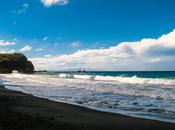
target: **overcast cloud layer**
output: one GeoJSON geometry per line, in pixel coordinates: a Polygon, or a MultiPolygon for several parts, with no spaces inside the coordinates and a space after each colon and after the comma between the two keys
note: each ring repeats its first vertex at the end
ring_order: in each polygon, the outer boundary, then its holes
{"type": "Polygon", "coordinates": [[[75,70],[81,68],[81,69],[92,70],[147,70],[175,70],[175,30],[165,35],[162,35],[160,38],[156,39],[142,39],[141,41],[131,42],[123,42],[107,49],[82,50],[70,55],[53,56],[49,57],[39,58],[31,58],[31,59],[34,64],[36,68],[36,70],[75,70]]]}

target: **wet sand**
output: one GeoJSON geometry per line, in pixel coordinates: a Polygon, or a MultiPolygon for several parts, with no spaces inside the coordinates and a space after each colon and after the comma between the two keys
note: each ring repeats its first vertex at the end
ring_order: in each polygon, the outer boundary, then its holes
{"type": "Polygon", "coordinates": [[[175,130],[175,124],[168,123],[157,121],[129,117],[117,114],[113,114],[89,109],[77,106],[64,103],[54,102],[46,99],[34,97],[34,96],[18,92],[5,89],[3,86],[0,86],[0,130],[175,130]]]}

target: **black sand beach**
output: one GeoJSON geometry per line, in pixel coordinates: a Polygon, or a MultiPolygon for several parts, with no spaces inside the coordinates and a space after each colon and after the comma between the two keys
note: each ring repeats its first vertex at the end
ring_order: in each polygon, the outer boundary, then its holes
{"type": "Polygon", "coordinates": [[[175,130],[175,124],[168,123],[156,121],[135,118],[124,116],[117,114],[106,113],[88,109],[68,104],[50,101],[50,100],[39,98],[19,92],[7,90],[2,85],[0,88],[0,130],[175,130]]]}

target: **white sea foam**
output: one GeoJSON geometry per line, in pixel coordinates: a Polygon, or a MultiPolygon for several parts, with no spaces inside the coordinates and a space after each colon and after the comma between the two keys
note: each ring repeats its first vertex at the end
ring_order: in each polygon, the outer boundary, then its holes
{"type": "Polygon", "coordinates": [[[10,75],[6,74],[7,75],[0,75],[0,79],[2,80],[3,84],[10,89],[24,92],[38,96],[48,98],[55,101],[60,101],[72,103],[79,103],[91,107],[98,109],[102,109],[105,111],[118,112],[127,114],[132,115],[137,115],[137,114],[149,116],[165,120],[170,120],[171,122],[175,122],[175,86],[175,79],[153,78],[140,78],[135,76],[131,77],[125,77],[117,76],[119,77],[105,76],[83,75],[74,74],[76,75],[67,74],[51,75],[36,75],[14,74],[10,75]]]}
{"type": "Polygon", "coordinates": [[[120,77],[105,76],[97,76],[96,75],[95,80],[110,81],[115,81],[123,83],[132,84],[148,84],[163,85],[175,85],[175,79],[171,79],[155,78],[138,78],[137,76],[129,77],[122,77],[118,76],[120,77]]]}
{"type": "Polygon", "coordinates": [[[171,86],[175,85],[175,79],[171,79],[159,78],[140,78],[136,76],[131,77],[115,76],[107,76],[91,75],[80,75],[74,74],[76,75],[66,74],[59,74],[59,77],[62,78],[70,78],[81,79],[90,80],[105,81],[113,81],[129,84],[146,84],[161,85],[173,85],[171,86]]]}
{"type": "Polygon", "coordinates": [[[62,78],[66,78],[67,76],[67,74],[59,74],[59,77],[62,78]]]}
{"type": "Polygon", "coordinates": [[[79,79],[92,80],[96,77],[95,76],[89,75],[73,75],[74,78],[79,79]]]}

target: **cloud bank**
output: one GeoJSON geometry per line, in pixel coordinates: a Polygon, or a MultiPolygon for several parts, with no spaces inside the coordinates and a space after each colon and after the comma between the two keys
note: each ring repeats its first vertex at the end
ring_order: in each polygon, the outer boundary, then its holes
{"type": "Polygon", "coordinates": [[[53,5],[64,5],[68,4],[68,0],[41,0],[41,2],[45,7],[49,7],[53,5]]]}
{"type": "Polygon", "coordinates": [[[130,42],[124,42],[120,43],[115,46],[105,49],[80,50],[70,55],[66,55],[46,57],[36,58],[31,58],[31,59],[34,64],[36,69],[39,70],[75,70],[79,68],[85,69],[88,70],[109,70],[107,71],[113,70],[118,71],[123,70],[127,71],[128,70],[138,70],[136,71],[143,70],[175,70],[175,30],[173,30],[173,31],[160,37],[156,39],[147,38],[140,40],[142,41],[130,42]]]}
{"type": "Polygon", "coordinates": [[[7,41],[3,40],[0,40],[0,46],[12,46],[17,44],[14,42],[7,41]]]}

